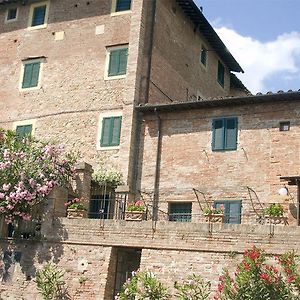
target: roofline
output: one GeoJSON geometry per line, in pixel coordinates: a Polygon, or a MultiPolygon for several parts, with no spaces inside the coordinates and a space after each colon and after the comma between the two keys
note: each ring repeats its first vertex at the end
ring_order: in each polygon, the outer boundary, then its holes
{"type": "Polygon", "coordinates": [[[169,104],[149,104],[136,106],[136,110],[146,113],[153,113],[157,111],[161,112],[180,111],[207,108],[224,107],[240,105],[267,103],[289,101],[300,101],[300,89],[299,91],[281,92],[275,93],[277,94],[270,93],[262,95],[262,94],[253,95],[245,96],[233,97],[214,99],[210,99],[198,101],[188,102],[180,102],[169,104]]]}
{"type": "Polygon", "coordinates": [[[191,20],[195,25],[195,29],[198,29],[207,40],[222,60],[226,64],[230,71],[236,72],[240,72],[244,73],[244,72],[240,65],[229,51],[223,42],[198,7],[193,0],[176,0],[176,1],[185,13],[191,20]]]}

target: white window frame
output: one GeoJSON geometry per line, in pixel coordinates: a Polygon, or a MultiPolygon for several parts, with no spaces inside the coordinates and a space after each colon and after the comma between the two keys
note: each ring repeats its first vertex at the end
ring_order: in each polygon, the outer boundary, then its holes
{"type": "Polygon", "coordinates": [[[126,78],[128,70],[128,59],[127,60],[127,64],[126,73],[122,75],[110,76],[108,74],[109,70],[110,56],[110,52],[116,50],[128,48],[128,56],[129,58],[129,44],[122,44],[124,45],[112,46],[106,47],[106,56],[105,67],[104,80],[109,80],[122,79],[126,78]]]}
{"type": "Polygon", "coordinates": [[[28,24],[28,30],[36,30],[46,28],[48,24],[49,10],[50,5],[50,1],[45,1],[43,2],[39,2],[31,4],[30,8],[28,24]],[[34,10],[35,8],[41,6],[43,6],[46,5],[46,9],[45,16],[44,24],[43,24],[36,26],[31,26],[32,22],[34,10]]]}
{"type": "Polygon", "coordinates": [[[115,16],[127,14],[131,13],[132,6],[133,2],[132,4],[133,1],[131,0],[131,6],[130,10],[120,11],[116,12],[117,0],[112,0],[111,12],[111,16],[115,16]]]}
{"type": "Polygon", "coordinates": [[[22,61],[22,65],[20,75],[19,86],[19,90],[22,91],[27,91],[36,90],[41,88],[41,85],[43,73],[43,66],[45,62],[45,58],[43,57],[39,57],[41,58],[37,58],[27,59],[22,61]],[[34,63],[35,62],[40,62],[40,65],[38,82],[37,86],[28,88],[24,88],[22,87],[23,83],[23,79],[24,75],[25,67],[26,64],[34,63]]]}
{"type": "Polygon", "coordinates": [[[101,113],[100,113],[99,117],[98,128],[97,138],[96,145],[96,149],[101,151],[104,150],[117,150],[120,148],[122,136],[123,118],[122,120],[121,129],[120,144],[116,146],[101,146],[101,141],[102,129],[103,119],[109,117],[123,117],[122,114],[122,110],[116,110],[114,111],[109,111],[101,113]]]}
{"type": "Polygon", "coordinates": [[[36,119],[28,119],[30,120],[17,121],[13,123],[12,129],[15,131],[16,131],[17,127],[20,126],[32,125],[32,130],[31,134],[33,137],[35,133],[36,123],[36,119]]]}
{"type": "Polygon", "coordinates": [[[18,17],[19,11],[18,7],[11,7],[6,10],[5,23],[9,23],[17,21],[18,17]],[[13,9],[16,9],[16,17],[14,19],[10,19],[8,20],[9,11],[13,9]]]}

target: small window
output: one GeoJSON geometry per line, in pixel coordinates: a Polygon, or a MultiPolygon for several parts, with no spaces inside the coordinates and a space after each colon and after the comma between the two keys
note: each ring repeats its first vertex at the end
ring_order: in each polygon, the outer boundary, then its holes
{"type": "Polygon", "coordinates": [[[105,147],[118,146],[120,143],[121,127],[122,119],[121,115],[116,117],[104,117],[102,120],[102,128],[100,145],[101,147],[105,147]]]}
{"type": "Polygon", "coordinates": [[[10,8],[12,9],[8,9],[7,14],[6,21],[8,22],[15,21],[17,18],[17,10],[18,12],[17,8],[10,8]]]}
{"type": "Polygon", "coordinates": [[[207,62],[207,50],[203,45],[201,51],[200,56],[200,60],[203,65],[206,66],[207,62]]]}
{"type": "Polygon", "coordinates": [[[39,81],[40,69],[41,61],[39,60],[36,61],[24,62],[23,67],[23,74],[22,85],[22,89],[25,89],[34,87],[38,87],[39,81]]]}
{"type": "Polygon", "coordinates": [[[290,122],[288,121],[286,122],[280,122],[279,126],[279,130],[282,131],[289,131],[290,129],[290,122]]]}
{"type": "Polygon", "coordinates": [[[238,121],[236,117],[232,118],[222,118],[213,120],[212,128],[213,132],[212,137],[212,149],[213,151],[224,150],[236,150],[237,148],[237,129],[238,121]]]}
{"type": "Polygon", "coordinates": [[[116,12],[118,12],[127,11],[131,9],[131,0],[113,0],[113,10],[111,11],[116,12]]]}
{"type": "Polygon", "coordinates": [[[190,202],[183,202],[179,203],[169,203],[169,221],[186,222],[191,222],[192,207],[192,203],[190,202]]]}
{"type": "Polygon", "coordinates": [[[30,12],[29,23],[28,25],[30,29],[46,28],[47,22],[49,6],[48,2],[43,2],[41,3],[36,3],[31,5],[30,12]]]}
{"type": "Polygon", "coordinates": [[[108,52],[109,58],[107,75],[110,77],[122,76],[126,75],[127,69],[128,45],[127,47],[120,47],[108,48],[108,52]]]}
{"type": "Polygon", "coordinates": [[[220,206],[224,205],[224,223],[235,224],[240,224],[241,222],[241,213],[242,201],[240,200],[233,200],[227,201],[229,200],[226,200],[222,201],[215,201],[214,203],[214,207],[216,208],[220,208],[220,206]]]}
{"type": "Polygon", "coordinates": [[[16,127],[16,133],[18,137],[19,139],[20,137],[20,139],[24,137],[32,134],[32,124],[27,124],[29,125],[20,125],[16,127]]]}
{"type": "Polygon", "coordinates": [[[218,62],[218,68],[217,79],[219,84],[223,87],[224,87],[225,75],[225,69],[223,65],[219,60],[218,62]]]}

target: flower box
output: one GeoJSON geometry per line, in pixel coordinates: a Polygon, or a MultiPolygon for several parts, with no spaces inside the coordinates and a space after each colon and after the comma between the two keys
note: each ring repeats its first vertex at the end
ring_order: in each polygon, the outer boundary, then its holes
{"type": "Polygon", "coordinates": [[[224,214],[204,214],[206,222],[219,223],[223,223],[224,221],[224,214]]]}
{"type": "Polygon", "coordinates": [[[284,216],[273,216],[267,215],[265,216],[266,220],[266,224],[281,225],[288,225],[288,218],[284,216]]]}
{"type": "Polygon", "coordinates": [[[139,221],[146,220],[146,212],[144,211],[125,211],[125,220],[130,221],[139,221]]]}
{"type": "Polygon", "coordinates": [[[67,217],[70,218],[86,218],[87,216],[87,212],[86,210],[76,209],[67,209],[67,217]]]}

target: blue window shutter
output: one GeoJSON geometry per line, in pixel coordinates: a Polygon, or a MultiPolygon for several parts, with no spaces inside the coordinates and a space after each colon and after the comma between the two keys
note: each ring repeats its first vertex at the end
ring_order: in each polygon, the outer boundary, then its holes
{"type": "Polygon", "coordinates": [[[227,200],[223,201],[222,200],[218,201],[215,201],[214,203],[214,207],[216,208],[220,208],[221,205],[224,205],[224,223],[236,224],[240,224],[241,222],[241,215],[242,201],[240,200],[235,200],[229,201],[231,200],[227,200]]]}
{"type": "Polygon", "coordinates": [[[213,120],[213,131],[212,150],[223,150],[224,148],[224,119],[215,119],[217,120],[213,120]]]}
{"type": "Polygon", "coordinates": [[[120,140],[121,128],[122,117],[114,117],[113,119],[112,117],[112,122],[111,139],[111,146],[116,146],[120,144],[120,140]]]}
{"type": "Polygon", "coordinates": [[[228,150],[236,150],[237,148],[237,118],[227,118],[229,119],[225,119],[225,149],[228,150]]]}
{"type": "Polygon", "coordinates": [[[117,0],[116,5],[116,12],[130,10],[131,6],[131,0],[117,0]]]}
{"type": "Polygon", "coordinates": [[[48,7],[45,5],[41,6],[39,6],[34,8],[33,13],[32,22],[31,26],[36,26],[43,25],[45,22],[46,8],[48,7]]]}
{"type": "Polygon", "coordinates": [[[29,125],[17,126],[16,129],[16,133],[18,137],[18,138],[22,138],[28,135],[31,135],[32,131],[32,126],[30,123],[29,125]]]}

